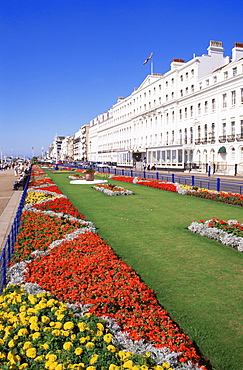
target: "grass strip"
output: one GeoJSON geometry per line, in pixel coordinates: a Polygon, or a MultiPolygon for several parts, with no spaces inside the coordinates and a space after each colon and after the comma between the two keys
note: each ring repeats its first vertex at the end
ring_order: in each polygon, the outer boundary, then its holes
{"type": "MultiPolygon", "coordinates": [[[[194,221],[205,220],[213,218],[228,219],[236,219],[243,223],[242,207],[212,202],[208,200],[190,197],[147,187],[126,183],[126,188],[134,192],[134,197],[108,197],[102,193],[94,191],[91,185],[70,185],[67,174],[55,174],[47,172],[60,189],[85,216],[89,220],[93,221],[99,234],[127,264],[131,266],[141,277],[148,287],[156,292],[158,301],[169,313],[172,319],[178,323],[181,328],[199,347],[204,357],[209,358],[214,369],[221,370],[241,370],[243,361],[242,343],[243,323],[242,306],[243,254],[229,247],[190,232],[186,228],[194,221]]],[[[112,184],[120,186],[121,182],[109,180],[112,184]]]]}

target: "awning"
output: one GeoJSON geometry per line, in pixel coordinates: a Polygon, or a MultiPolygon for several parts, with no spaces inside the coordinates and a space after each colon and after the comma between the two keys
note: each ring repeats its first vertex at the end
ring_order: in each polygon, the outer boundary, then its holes
{"type": "Polygon", "coordinates": [[[227,153],[226,150],[225,146],[223,146],[219,148],[218,153],[227,153]]]}

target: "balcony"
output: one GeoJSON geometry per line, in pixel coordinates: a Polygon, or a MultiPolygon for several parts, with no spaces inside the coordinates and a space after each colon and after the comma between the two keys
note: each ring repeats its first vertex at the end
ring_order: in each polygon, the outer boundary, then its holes
{"type": "Polygon", "coordinates": [[[235,141],[235,135],[227,135],[227,140],[228,142],[232,142],[235,141]]]}
{"type": "Polygon", "coordinates": [[[208,142],[208,141],[207,137],[201,139],[201,144],[207,144],[208,142]]]}
{"type": "Polygon", "coordinates": [[[221,135],[223,136],[219,136],[219,142],[222,143],[226,142],[226,135],[221,135]]]}
{"type": "Polygon", "coordinates": [[[199,138],[197,139],[195,139],[195,144],[197,145],[201,143],[201,139],[199,138]]]}
{"type": "Polygon", "coordinates": [[[239,134],[236,135],[236,140],[238,141],[242,141],[243,139],[243,133],[239,134]]]}

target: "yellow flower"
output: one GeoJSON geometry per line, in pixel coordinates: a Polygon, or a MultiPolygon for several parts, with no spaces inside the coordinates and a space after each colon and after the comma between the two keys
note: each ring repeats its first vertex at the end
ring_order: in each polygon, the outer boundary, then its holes
{"type": "Polygon", "coordinates": [[[97,328],[101,331],[104,331],[104,327],[102,323],[98,323],[96,324],[97,328]]]}
{"type": "Polygon", "coordinates": [[[27,357],[34,358],[36,357],[36,348],[32,347],[31,347],[27,349],[26,354],[27,357]]]}
{"type": "Polygon", "coordinates": [[[58,364],[55,368],[55,370],[64,370],[64,365],[62,364],[58,364]]]}
{"type": "Polygon", "coordinates": [[[86,328],[86,324],[84,322],[80,322],[79,324],[78,322],[78,325],[80,332],[84,332],[86,328]]]}
{"type": "Polygon", "coordinates": [[[46,343],[42,344],[39,345],[39,346],[44,349],[47,350],[49,349],[49,345],[46,343]]]}
{"type": "Polygon", "coordinates": [[[32,316],[29,318],[29,322],[32,324],[37,324],[38,320],[38,317],[36,316],[32,316]]]}
{"type": "Polygon", "coordinates": [[[42,316],[41,318],[41,322],[45,324],[48,324],[50,322],[50,318],[46,316],[42,316]]]}
{"type": "Polygon", "coordinates": [[[41,356],[37,356],[34,360],[35,361],[41,361],[45,358],[44,357],[42,354],[41,356]]]}
{"type": "Polygon", "coordinates": [[[108,351],[115,353],[117,350],[117,348],[116,347],[112,345],[108,345],[107,348],[108,351]]]}
{"type": "Polygon", "coordinates": [[[89,364],[94,365],[98,360],[99,355],[95,354],[91,357],[90,362],[91,363],[89,364]]]}
{"type": "Polygon", "coordinates": [[[82,348],[78,347],[75,349],[75,354],[78,355],[82,354],[83,350],[82,348]]]}
{"type": "Polygon", "coordinates": [[[126,361],[123,365],[123,367],[128,369],[132,369],[133,365],[133,361],[131,360],[126,361]]]}
{"type": "Polygon", "coordinates": [[[8,347],[11,348],[15,347],[16,344],[14,340],[10,340],[8,343],[8,347]]]}
{"type": "Polygon", "coordinates": [[[29,364],[28,366],[28,363],[24,363],[20,365],[19,365],[18,369],[23,369],[28,368],[29,364]]]}
{"type": "Polygon", "coordinates": [[[61,316],[60,313],[57,317],[57,320],[62,321],[65,316],[65,315],[62,314],[61,316]]]}
{"type": "Polygon", "coordinates": [[[32,343],[29,341],[28,341],[24,343],[23,349],[27,349],[31,348],[32,343]]]}
{"type": "Polygon", "coordinates": [[[65,342],[63,346],[64,351],[65,350],[68,350],[74,345],[70,342],[65,342]]]}
{"type": "Polygon", "coordinates": [[[93,366],[89,366],[85,369],[88,370],[95,370],[97,369],[93,366]]]}
{"type": "Polygon", "coordinates": [[[103,338],[105,342],[110,343],[111,343],[112,339],[112,334],[109,334],[109,333],[105,335],[104,336],[103,338]]]}
{"type": "Polygon", "coordinates": [[[170,364],[168,363],[163,363],[162,365],[165,369],[169,369],[170,368],[170,364]]]}
{"type": "MultiPolygon", "coordinates": [[[[54,354],[50,354],[49,356],[48,354],[48,360],[51,362],[55,362],[57,358],[58,357],[54,354]]],[[[47,356],[46,357],[47,359],[47,356]]]]}
{"type": "Polygon", "coordinates": [[[74,328],[74,326],[73,322],[69,321],[69,322],[64,323],[63,327],[65,331],[66,330],[70,330],[74,328]]]}
{"type": "Polygon", "coordinates": [[[63,325],[61,322],[56,322],[55,325],[56,330],[57,329],[61,329],[63,325]]]}
{"type": "Polygon", "coordinates": [[[119,370],[119,366],[112,364],[110,365],[108,370],[119,370]]]}
{"type": "Polygon", "coordinates": [[[92,342],[87,342],[85,346],[87,349],[91,349],[95,347],[95,344],[92,342]]]}
{"type": "Polygon", "coordinates": [[[27,329],[25,328],[21,328],[23,329],[19,329],[18,334],[19,337],[26,337],[29,333],[27,329]]]}

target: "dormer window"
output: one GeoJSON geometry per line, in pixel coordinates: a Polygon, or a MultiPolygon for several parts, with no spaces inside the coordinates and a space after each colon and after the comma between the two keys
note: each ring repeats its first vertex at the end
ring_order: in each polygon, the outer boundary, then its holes
{"type": "Polygon", "coordinates": [[[233,68],[233,76],[236,76],[237,74],[237,67],[233,68]]]}

